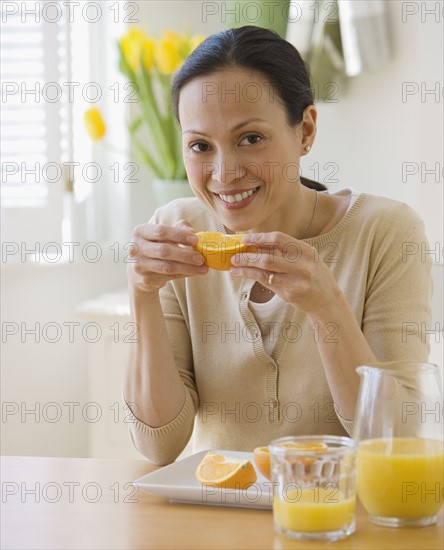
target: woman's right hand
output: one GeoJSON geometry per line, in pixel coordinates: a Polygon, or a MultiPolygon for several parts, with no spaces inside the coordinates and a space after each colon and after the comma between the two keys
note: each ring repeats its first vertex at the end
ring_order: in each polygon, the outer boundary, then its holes
{"type": "Polygon", "coordinates": [[[208,268],[204,263],[204,257],[192,248],[199,241],[192,228],[184,219],[171,226],[160,224],[141,224],[132,231],[132,243],[134,243],[134,249],[128,260],[128,280],[130,289],[140,293],[157,294],[160,288],[169,280],[207,273],[208,268]]]}

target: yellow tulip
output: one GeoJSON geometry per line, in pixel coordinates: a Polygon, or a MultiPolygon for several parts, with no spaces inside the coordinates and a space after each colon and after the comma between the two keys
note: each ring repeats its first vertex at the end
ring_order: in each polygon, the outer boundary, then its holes
{"type": "Polygon", "coordinates": [[[142,33],[139,29],[134,28],[130,28],[127,34],[121,38],[120,42],[124,58],[133,71],[137,70],[140,64],[141,55],[142,49],[142,42],[143,38],[142,33]]]}
{"type": "Polygon", "coordinates": [[[172,74],[182,65],[189,52],[189,42],[187,37],[174,31],[168,30],[163,32],[161,37],[156,46],[156,64],[160,72],[164,74],[172,74]]]}
{"type": "Polygon", "coordinates": [[[145,67],[149,72],[152,68],[154,63],[154,55],[155,45],[153,40],[152,40],[140,29],[133,27],[129,29],[127,34],[121,38],[120,42],[123,54],[127,63],[133,71],[137,71],[140,67],[141,62],[142,60],[145,67]]]}
{"type": "Polygon", "coordinates": [[[144,41],[142,52],[142,59],[144,67],[147,71],[151,71],[154,65],[155,51],[155,43],[153,40],[146,38],[144,41]]]}
{"type": "Polygon", "coordinates": [[[106,127],[100,112],[97,108],[92,108],[84,112],[83,121],[86,129],[92,140],[95,141],[101,140],[106,131],[106,127]]]}

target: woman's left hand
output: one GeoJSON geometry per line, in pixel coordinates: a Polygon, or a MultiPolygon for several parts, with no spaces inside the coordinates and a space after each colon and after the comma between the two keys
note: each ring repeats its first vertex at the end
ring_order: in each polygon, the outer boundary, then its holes
{"type": "Polygon", "coordinates": [[[258,252],[240,253],[233,257],[232,262],[233,266],[230,270],[232,275],[252,279],[279,295],[282,300],[300,308],[313,318],[323,319],[328,318],[328,312],[333,310],[336,300],[340,301],[342,293],[332,273],[324,262],[315,248],[303,241],[298,240],[280,232],[247,234],[241,241],[258,247],[258,252]]]}

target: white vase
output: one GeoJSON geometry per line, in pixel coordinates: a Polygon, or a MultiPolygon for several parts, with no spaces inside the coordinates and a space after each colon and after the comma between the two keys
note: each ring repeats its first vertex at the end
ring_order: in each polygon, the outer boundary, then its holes
{"type": "Polygon", "coordinates": [[[182,180],[173,180],[175,179],[168,180],[155,178],[152,183],[152,187],[157,206],[161,206],[166,204],[177,198],[194,197],[194,195],[188,182],[186,179],[182,180]]]}

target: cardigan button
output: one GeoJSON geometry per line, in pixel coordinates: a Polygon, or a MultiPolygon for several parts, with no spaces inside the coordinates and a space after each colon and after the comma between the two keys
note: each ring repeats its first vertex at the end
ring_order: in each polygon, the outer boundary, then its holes
{"type": "Polygon", "coordinates": [[[268,365],[268,369],[271,373],[272,372],[276,371],[276,366],[275,364],[270,362],[268,365]]]}

